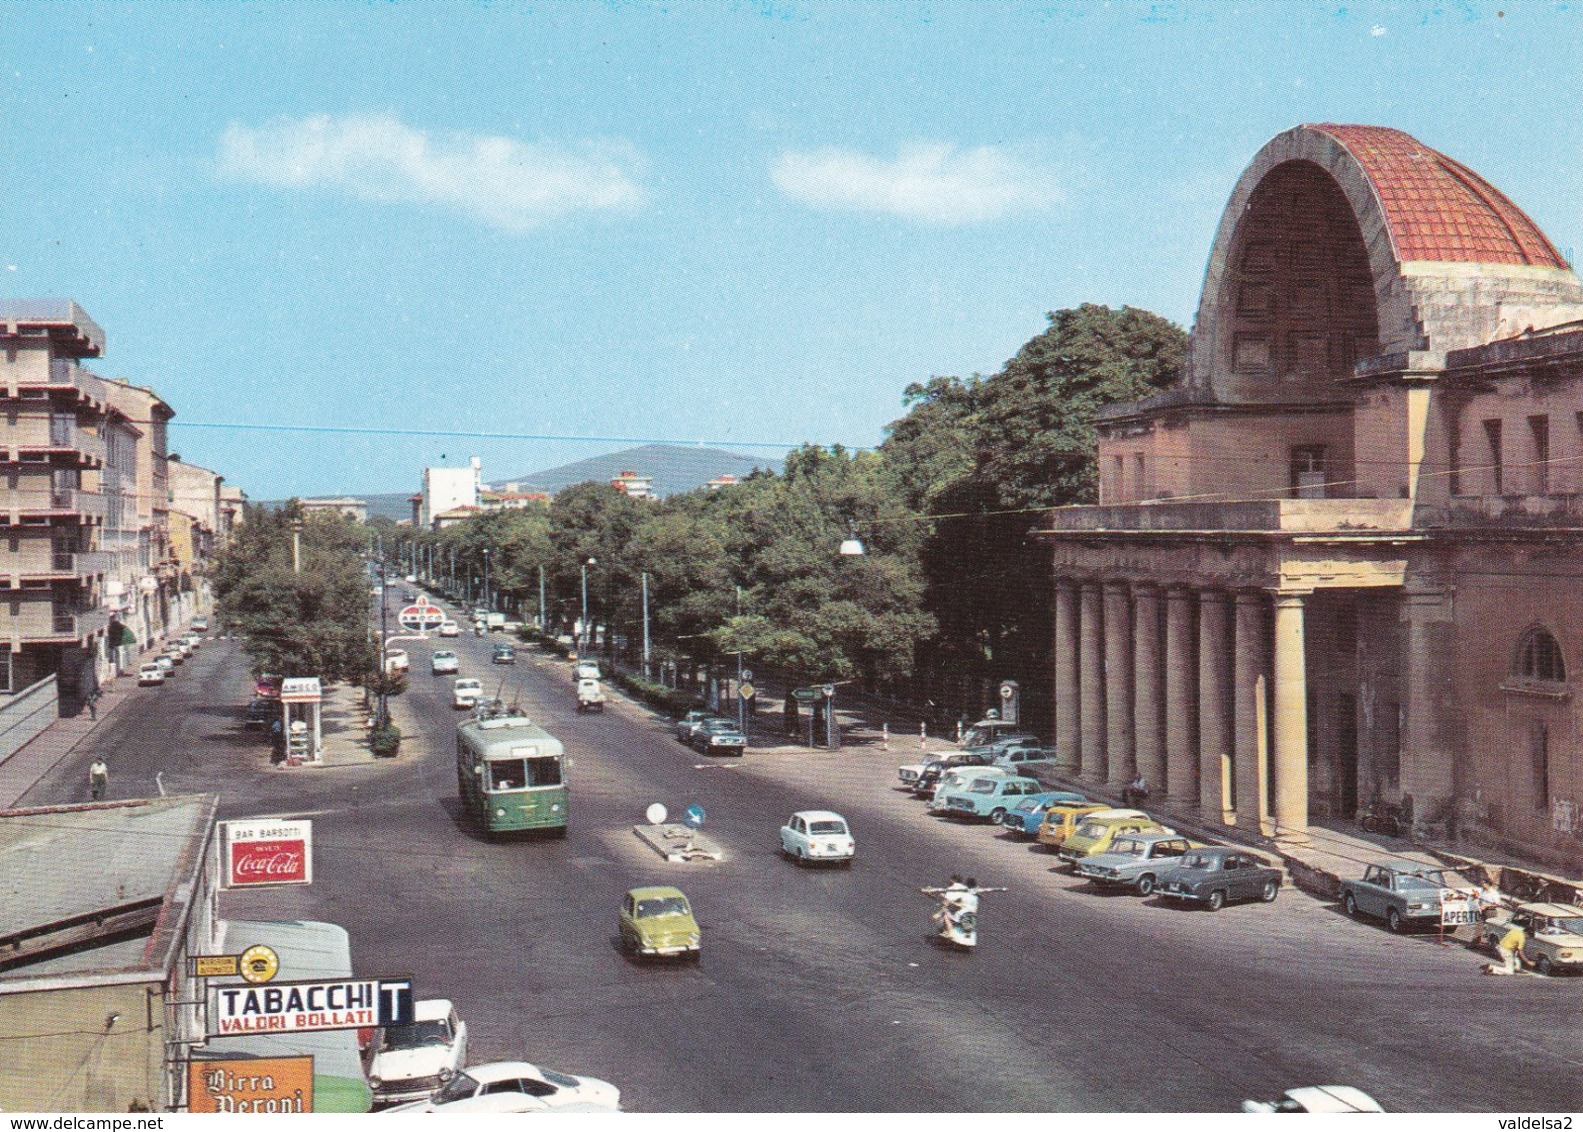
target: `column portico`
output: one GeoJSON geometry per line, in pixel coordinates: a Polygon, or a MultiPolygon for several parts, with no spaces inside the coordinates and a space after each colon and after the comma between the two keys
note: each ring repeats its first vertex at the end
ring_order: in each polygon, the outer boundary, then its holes
{"type": "Polygon", "coordinates": [[[1133,588],[1133,687],[1135,766],[1153,792],[1165,789],[1166,770],[1163,728],[1164,718],[1161,671],[1160,594],[1154,585],[1140,585],[1133,588]]]}
{"type": "Polygon", "coordinates": [[[1234,734],[1237,824],[1267,835],[1271,833],[1267,802],[1268,776],[1266,754],[1268,747],[1267,695],[1269,678],[1267,637],[1269,620],[1265,596],[1255,592],[1238,592],[1235,601],[1235,713],[1234,734]]]}
{"type": "Polygon", "coordinates": [[[1192,805],[1199,804],[1199,761],[1195,742],[1196,702],[1191,593],[1184,588],[1174,587],[1167,591],[1164,668],[1165,694],[1165,777],[1162,784],[1171,799],[1192,805]]]}
{"type": "Polygon", "coordinates": [[[1274,600],[1273,643],[1273,687],[1274,693],[1273,732],[1274,812],[1276,836],[1287,840],[1306,841],[1308,820],[1308,735],[1304,608],[1303,597],[1293,594],[1277,594],[1274,600]]]}
{"type": "Polygon", "coordinates": [[[1199,806],[1203,814],[1229,824],[1235,822],[1235,786],[1233,755],[1233,691],[1235,678],[1229,650],[1230,615],[1228,594],[1206,589],[1199,592],[1199,660],[1198,673],[1199,713],[1199,806]]]}
{"type": "Polygon", "coordinates": [[[1135,771],[1135,755],[1133,719],[1131,604],[1128,586],[1124,583],[1111,582],[1104,585],[1104,660],[1106,716],[1106,782],[1118,790],[1129,783],[1135,771]]]}
{"type": "Polygon", "coordinates": [[[1104,782],[1106,774],[1105,717],[1106,699],[1103,636],[1102,594],[1098,582],[1083,582],[1080,588],[1079,649],[1080,700],[1078,717],[1080,742],[1080,777],[1087,781],[1104,782]]]}
{"type": "Polygon", "coordinates": [[[1081,663],[1078,626],[1079,606],[1078,587],[1069,580],[1057,580],[1055,587],[1054,661],[1055,737],[1055,759],[1058,772],[1064,775],[1075,775],[1080,769],[1081,734],[1080,720],[1081,704],[1081,680],[1085,674],[1081,663]]]}

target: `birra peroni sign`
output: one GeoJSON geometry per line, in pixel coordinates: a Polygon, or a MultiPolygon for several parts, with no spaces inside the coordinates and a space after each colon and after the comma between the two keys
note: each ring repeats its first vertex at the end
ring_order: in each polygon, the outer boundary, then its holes
{"type": "Polygon", "coordinates": [[[313,1057],[297,1057],[217,1060],[193,1060],[188,1063],[188,1111],[195,1113],[301,1113],[313,1111],[313,1057]]]}
{"type": "Polygon", "coordinates": [[[283,1033],[363,1028],[410,1022],[413,1012],[411,984],[408,980],[349,979],[320,982],[289,983],[258,986],[224,986],[213,989],[215,1004],[211,1012],[211,1037],[256,1033],[283,1033]]]}

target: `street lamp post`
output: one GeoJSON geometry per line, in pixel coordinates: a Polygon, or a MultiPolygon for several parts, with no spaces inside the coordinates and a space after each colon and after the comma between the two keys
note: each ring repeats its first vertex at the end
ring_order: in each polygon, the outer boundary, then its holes
{"type": "Polygon", "coordinates": [[[738,648],[736,653],[737,669],[736,697],[739,730],[746,734],[746,704],[741,692],[743,681],[743,653],[740,647],[741,586],[735,586],[736,605],[736,630],[738,634],[738,648]]]}
{"type": "Polygon", "coordinates": [[[641,573],[642,589],[643,645],[642,660],[644,679],[650,680],[650,640],[648,572],[641,573]]]}
{"type": "Polygon", "coordinates": [[[482,549],[483,561],[483,602],[486,610],[492,610],[493,606],[490,599],[489,578],[490,548],[486,546],[482,549]]]}
{"type": "Polygon", "coordinates": [[[587,572],[589,567],[596,565],[596,558],[590,556],[581,567],[581,604],[582,608],[581,631],[578,647],[578,654],[580,658],[586,651],[586,645],[591,639],[590,627],[588,619],[587,572]]]}

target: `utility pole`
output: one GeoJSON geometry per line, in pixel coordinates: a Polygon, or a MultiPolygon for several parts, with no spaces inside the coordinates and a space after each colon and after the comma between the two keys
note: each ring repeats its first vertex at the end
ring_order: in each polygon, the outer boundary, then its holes
{"type": "Polygon", "coordinates": [[[743,653],[740,648],[741,586],[737,584],[735,588],[736,598],[736,624],[734,628],[738,636],[738,647],[736,655],[737,663],[736,697],[737,704],[738,726],[739,730],[746,734],[746,708],[745,701],[741,693],[741,689],[743,682],[743,653]]]}
{"type": "Polygon", "coordinates": [[[641,573],[642,591],[642,605],[643,625],[642,666],[645,681],[650,679],[650,640],[648,572],[641,573]]]}
{"type": "Polygon", "coordinates": [[[546,608],[545,568],[542,564],[538,566],[539,589],[539,628],[541,632],[548,632],[548,626],[546,608]]]}
{"type": "Polygon", "coordinates": [[[293,574],[301,574],[301,533],[303,524],[301,516],[291,518],[293,574]]]}

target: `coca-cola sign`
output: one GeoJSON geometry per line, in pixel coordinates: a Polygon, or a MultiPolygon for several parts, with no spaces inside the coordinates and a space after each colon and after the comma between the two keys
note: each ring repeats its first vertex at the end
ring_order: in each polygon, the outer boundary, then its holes
{"type": "Polygon", "coordinates": [[[225,887],[232,888],[311,883],[311,821],[265,820],[221,822],[221,834],[225,865],[225,887]]]}

